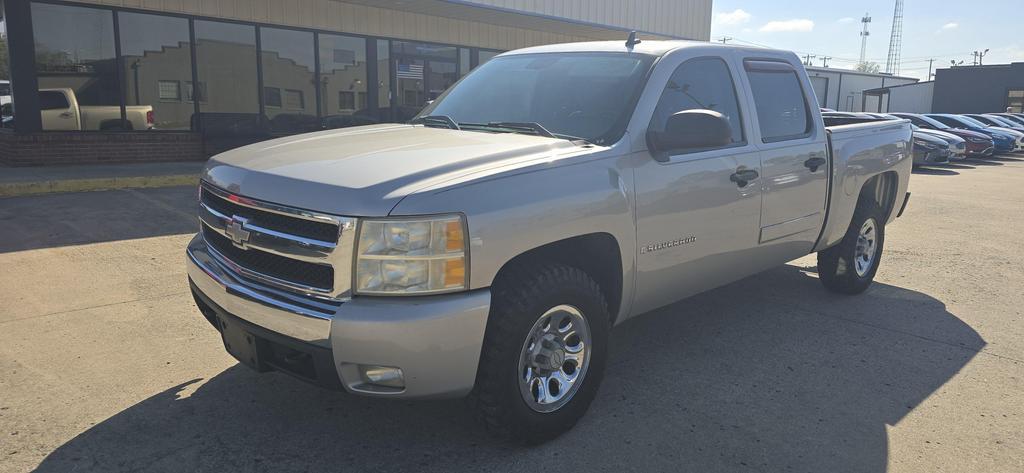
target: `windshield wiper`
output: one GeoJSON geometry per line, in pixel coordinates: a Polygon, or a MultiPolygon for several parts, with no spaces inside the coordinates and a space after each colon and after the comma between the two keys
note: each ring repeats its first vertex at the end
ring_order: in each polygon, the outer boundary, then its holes
{"type": "Polygon", "coordinates": [[[455,130],[459,130],[461,129],[458,123],[448,115],[429,115],[415,118],[409,122],[412,123],[423,123],[425,124],[441,122],[449,128],[455,130]]]}
{"type": "Polygon", "coordinates": [[[556,136],[540,124],[536,122],[522,122],[500,121],[493,121],[485,124],[484,126],[494,128],[501,128],[519,131],[533,131],[534,134],[541,136],[552,138],[557,138],[556,136]]]}

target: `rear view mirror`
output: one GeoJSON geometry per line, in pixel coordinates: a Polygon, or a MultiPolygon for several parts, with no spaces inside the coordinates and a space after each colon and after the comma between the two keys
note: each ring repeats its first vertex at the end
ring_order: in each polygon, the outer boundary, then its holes
{"type": "Polygon", "coordinates": [[[673,153],[706,149],[725,146],[731,143],[732,132],[730,123],[724,115],[715,111],[703,109],[696,109],[677,112],[667,118],[664,131],[648,130],[647,136],[648,145],[657,160],[664,161],[673,153]]]}

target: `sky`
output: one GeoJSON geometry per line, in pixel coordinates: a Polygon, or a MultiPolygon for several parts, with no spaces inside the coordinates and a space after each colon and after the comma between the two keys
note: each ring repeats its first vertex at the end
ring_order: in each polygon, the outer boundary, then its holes
{"type": "MultiPolygon", "coordinates": [[[[811,63],[821,67],[823,56],[832,56],[828,67],[855,68],[860,55],[862,18],[867,12],[871,18],[866,54],[867,61],[878,63],[884,73],[889,44],[895,0],[831,1],[787,0],[783,2],[746,0],[713,0],[711,40],[718,41],[725,37],[731,37],[730,43],[773,47],[817,56],[811,63]]],[[[901,75],[927,80],[929,66],[928,59],[935,59],[934,68],[950,67],[950,61],[973,63],[972,51],[990,50],[983,58],[985,65],[1024,61],[1024,0],[978,0],[970,2],[943,0],[904,0],[901,75]]]]}

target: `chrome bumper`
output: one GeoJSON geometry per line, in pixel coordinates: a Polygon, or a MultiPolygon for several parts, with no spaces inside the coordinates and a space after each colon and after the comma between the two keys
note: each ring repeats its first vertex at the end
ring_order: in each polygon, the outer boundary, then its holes
{"type": "Polygon", "coordinates": [[[201,235],[190,241],[187,251],[187,273],[198,291],[225,311],[238,318],[283,336],[331,350],[335,368],[345,390],[359,394],[408,398],[456,397],[467,394],[474,385],[490,304],[490,290],[486,289],[454,294],[416,297],[357,297],[340,304],[331,314],[294,304],[239,279],[226,269],[209,253],[201,235]],[[406,387],[400,390],[380,389],[365,383],[358,371],[359,365],[401,367],[406,387]]]}

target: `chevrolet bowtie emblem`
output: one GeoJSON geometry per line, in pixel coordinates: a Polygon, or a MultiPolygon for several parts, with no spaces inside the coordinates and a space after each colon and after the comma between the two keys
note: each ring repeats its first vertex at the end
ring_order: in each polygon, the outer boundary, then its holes
{"type": "Polygon", "coordinates": [[[225,229],[225,234],[237,248],[245,249],[251,233],[243,227],[248,223],[248,219],[237,216],[232,216],[225,229]]]}

